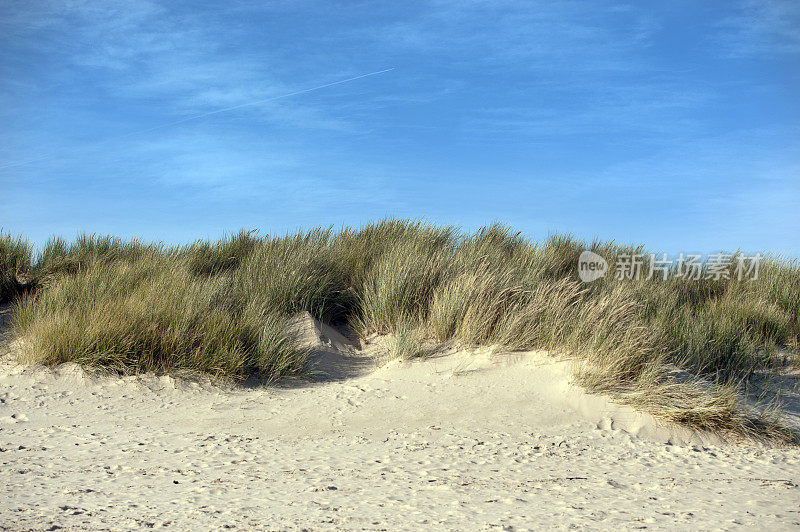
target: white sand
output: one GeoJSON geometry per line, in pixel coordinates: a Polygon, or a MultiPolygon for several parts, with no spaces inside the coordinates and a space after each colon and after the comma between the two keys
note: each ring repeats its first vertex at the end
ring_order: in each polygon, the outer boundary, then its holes
{"type": "Polygon", "coordinates": [[[539,353],[491,356],[488,352],[456,353],[419,362],[394,362],[378,368],[333,332],[311,327],[309,341],[317,346],[318,369],[329,379],[263,388],[222,387],[155,376],[123,378],[90,376],[72,364],[53,369],[19,367],[6,357],[0,371],[0,479],[6,496],[0,498],[0,529],[50,529],[54,526],[78,529],[126,529],[167,526],[179,530],[223,528],[312,529],[539,529],[547,527],[706,529],[736,528],[786,529],[800,526],[800,451],[725,444],[684,430],[658,426],[650,418],[570,388],[566,364],[539,353]]]}

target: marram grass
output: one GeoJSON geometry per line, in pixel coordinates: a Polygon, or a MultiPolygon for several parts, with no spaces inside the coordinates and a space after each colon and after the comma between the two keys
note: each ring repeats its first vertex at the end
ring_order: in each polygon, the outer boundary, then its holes
{"type": "Polygon", "coordinates": [[[31,267],[32,246],[20,237],[13,237],[9,234],[0,231],[0,303],[11,299],[19,295],[22,291],[20,276],[28,272],[31,267]]]}
{"type": "Polygon", "coordinates": [[[758,280],[616,280],[612,274],[590,284],[581,283],[577,275],[577,258],[585,248],[600,254],[613,264],[618,255],[642,252],[642,248],[599,242],[584,243],[567,236],[553,236],[543,243],[533,243],[499,224],[465,236],[457,230],[413,221],[387,220],[358,229],[320,229],[273,238],[243,231],[215,242],[199,241],[187,246],[169,247],[107,237],[83,236],[71,243],[55,238],[34,258],[31,246],[21,239],[0,234],[0,299],[15,300],[15,333],[21,340],[23,361],[50,364],[71,361],[124,373],[193,371],[241,378],[254,373],[270,379],[304,372],[305,354],[286,333],[285,320],[303,310],[328,323],[348,321],[361,335],[393,334],[395,356],[418,356],[421,343],[454,343],[466,346],[494,345],[513,350],[543,349],[579,359],[578,380],[591,390],[606,393],[665,418],[697,427],[741,433],[782,433],[774,422],[743,411],[740,390],[753,375],[769,372],[787,356],[797,358],[800,341],[800,269],[796,260],[762,259],[758,280]],[[706,379],[712,387],[699,387],[672,379],[667,369],[676,367],[706,379]],[[23,294],[18,279],[27,278],[36,289],[23,294]]]}

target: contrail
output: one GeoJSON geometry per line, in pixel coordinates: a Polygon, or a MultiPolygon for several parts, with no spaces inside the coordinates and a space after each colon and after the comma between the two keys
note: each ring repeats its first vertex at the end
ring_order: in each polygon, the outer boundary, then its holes
{"type": "Polygon", "coordinates": [[[382,70],[322,85],[307,89],[300,90],[286,94],[265,99],[249,102],[209,112],[168,123],[152,127],[147,129],[126,134],[125,136],[144,133],[198,119],[212,115],[222,113],[241,108],[260,104],[314,91],[336,85],[345,83],[394,70],[393,68],[382,70]]]}
{"type": "MultiPolygon", "coordinates": [[[[209,116],[226,112],[242,108],[261,104],[302,94],[341,84],[384,73],[394,70],[394,67],[391,68],[369,73],[305,89],[300,90],[285,94],[264,99],[253,101],[212,111],[171,122],[162,124],[145,129],[135,131],[119,136],[103,140],[117,140],[131,136],[145,133],[195,120],[209,116]]],[[[26,165],[35,162],[55,156],[51,154],[25,161],[0,165],[0,169],[26,165]]]]}

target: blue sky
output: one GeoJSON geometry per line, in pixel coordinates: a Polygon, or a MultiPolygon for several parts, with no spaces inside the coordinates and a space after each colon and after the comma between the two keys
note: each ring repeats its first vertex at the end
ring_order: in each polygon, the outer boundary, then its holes
{"type": "Polygon", "coordinates": [[[176,242],[216,236],[245,227],[272,234],[320,225],[357,225],[386,216],[411,217],[473,229],[500,220],[539,240],[553,231],[641,244],[671,253],[745,249],[800,255],[800,4],[795,0],[694,2],[536,1],[339,2],[273,1],[242,2],[74,1],[3,0],[0,4],[0,226],[42,244],[51,233],[71,237],[80,231],[176,242]],[[286,95],[386,69],[393,70],[314,90],[286,95]]]}

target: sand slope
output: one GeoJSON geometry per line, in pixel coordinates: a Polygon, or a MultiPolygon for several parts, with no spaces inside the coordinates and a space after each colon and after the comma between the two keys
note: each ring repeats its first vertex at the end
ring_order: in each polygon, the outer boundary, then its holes
{"type": "Polygon", "coordinates": [[[800,526],[800,451],[727,445],[696,434],[657,425],[650,418],[570,388],[567,365],[540,353],[494,356],[487,351],[453,353],[423,361],[390,363],[378,368],[346,338],[307,323],[298,326],[313,347],[318,381],[300,381],[275,387],[225,387],[155,376],[121,378],[90,375],[70,364],[55,369],[21,368],[5,357],[0,373],[0,479],[7,496],[0,498],[0,524],[9,529],[169,527],[175,529],[241,528],[292,529],[537,529],[548,527],[708,529],[737,527],[784,529],[800,526]]]}

